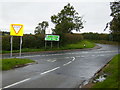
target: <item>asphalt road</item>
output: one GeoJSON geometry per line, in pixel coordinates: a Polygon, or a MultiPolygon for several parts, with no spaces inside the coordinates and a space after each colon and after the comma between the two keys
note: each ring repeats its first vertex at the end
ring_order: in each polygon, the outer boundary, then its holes
{"type": "MultiPolygon", "coordinates": [[[[88,50],[67,51],[53,52],[44,54],[30,55],[26,55],[22,56],[22,58],[27,58],[35,60],[39,64],[34,64],[19,68],[13,69],[14,70],[4,71],[2,73],[2,88],[77,88],[84,80],[88,80],[102,67],[116,54],[118,53],[118,47],[116,46],[109,45],[97,44],[103,48],[98,49],[88,50]]],[[[20,57],[16,57],[19,58],[21,58],[20,57]]]]}

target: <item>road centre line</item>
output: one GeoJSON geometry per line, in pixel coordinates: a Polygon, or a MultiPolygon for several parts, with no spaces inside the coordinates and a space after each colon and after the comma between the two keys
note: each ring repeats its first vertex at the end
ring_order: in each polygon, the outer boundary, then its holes
{"type": "Polygon", "coordinates": [[[41,75],[51,72],[60,68],[61,67],[56,67],[56,68],[46,71],[40,74],[41,75]]]}
{"type": "Polygon", "coordinates": [[[65,66],[73,62],[71,61],[65,64],[62,65],[65,66]]]}
{"type": "MultiPolygon", "coordinates": [[[[27,81],[31,79],[32,78],[27,78],[29,79],[25,79],[21,81],[15,83],[4,87],[2,89],[8,88],[16,85],[27,81]]],[[[40,74],[41,75],[43,75],[50,72],[54,71],[60,68],[61,67],[56,67],[56,68],[46,71],[40,74]]],[[[69,63],[63,64],[63,66],[65,66],[71,63],[75,60],[75,57],[71,57],[73,58],[72,61],[67,62],[69,63]]],[[[72,58],[70,57],[65,57],[68,58],[72,58]]]]}
{"type": "Polygon", "coordinates": [[[65,66],[71,63],[75,60],[75,57],[71,57],[73,58],[73,60],[68,62],[62,65],[65,66]]]}
{"type": "Polygon", "coordinates": [[[55,62],[57,60],[49,60],[51,59],[47,60],[49,62],[55,62]]]}
{"type": "Polygon", "coordinates": [[[29,79],[25,79],[21,81],[15,83],[4,87],[2,89],[8,88],[16,85],[27,81],[31,79],[32,78],[27,78],[29,79]]]}

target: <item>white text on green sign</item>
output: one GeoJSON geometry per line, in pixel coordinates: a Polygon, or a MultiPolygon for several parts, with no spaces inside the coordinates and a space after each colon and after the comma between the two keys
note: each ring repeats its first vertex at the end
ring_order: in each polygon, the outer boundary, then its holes
{"type": "Polygon", "coordinates": [[[59,41],[60,36],[58,35],[46,35],[45,37],[45,41],[59,41]]]}

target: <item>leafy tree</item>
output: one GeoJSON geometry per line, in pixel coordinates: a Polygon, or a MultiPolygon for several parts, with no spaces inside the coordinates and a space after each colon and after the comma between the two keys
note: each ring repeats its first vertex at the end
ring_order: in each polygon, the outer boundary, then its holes
{"type": "Polygon", "coordinates": [[[51,20],[55,25],[55,29],[52,29],[53,32],[57,34],[67,33],[71,33],[73,31],[71,30],[81,31],[79,30],[83,28],[83,26],[82,17],[78,16],[79,15],[76,11],[76,10],[73,9],[75,8],[68,3],[65,7],[64,5],[64,9],[63,9],[56,15],[51,16],[51,20]]]}
{"type": "Polygon", "coordinates": [[[111,29],[113,33],[117,33],[120,32],[120,1],[118,2],[112,2],[110,3],[111,7],[110,5],[111,9],[112,12],[111,15],[113,18],[111,22],[110,23],[110,29],[111,29]]]}
{"type": "Polygon", "coordinates": [[[42,23],[39,23],[37,27],[36,27],[34,32],[36,33],[34,34],[45,34],[45,31],[46,29],[49,25],[47,21],[43,21],[42,23]]]}
{"type": "Polygon", "coordinates": [[[106,31],[106,27],[107,29],[110,24],[110,30],[112,34],[115,41],[119,41],[120,35],[120,1],[116,2],[111,2],[110,5],[111,11],[111,15],[109,15],[113,17],[113,19],[108,23],[107,24],[105,29],[106,31]]]}

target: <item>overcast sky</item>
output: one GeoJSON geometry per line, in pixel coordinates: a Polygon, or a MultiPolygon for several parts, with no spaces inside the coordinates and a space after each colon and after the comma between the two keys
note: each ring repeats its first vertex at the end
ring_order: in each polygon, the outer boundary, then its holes
{"type": "Polygon", "coordinates": [[[10,0],[8,3],[8,0],[2,0],[4,1],[0,2],[0,29],[5,31],[9,31],[9,28],[10,24],[24,24],[25,30],[24,28],[24,33],[34,33],[35,28],[39,22],[46,21],[50,22],[49,23],[49,27],[46,29],[51,30],[49,29],[54,28],[54,24],[51,21],[50,17],[53,15],[58,13],[66,5],[70,2],[70,3],[79,14],[79,16],[83,16],[83,19],[87,22],[85,23],[84,24],[84,28],[83,30],[82,28],[80,33],[85,32],[93,32],[104,33],[108,33],[109,31],[110,30],[103,31],[107,22],[108,22],[112,19],[110,16],[111,11],[110,8],[110,2],[104,0],[104,2],[96,2],[93,0],[92,2],[88,2],[85,0],[87,2],[82,1],[83,2],[75,2],[75,0],[67,0],[63,2],[64,1],[53,1],[55,0],[50,1],[44,0],[45,1],[41,0],[40,1],[39,3],[38,0],[32,0],[28,1],[24,0],[24,2],[21,0],[22,1],[16,0],[10,0]]]}

